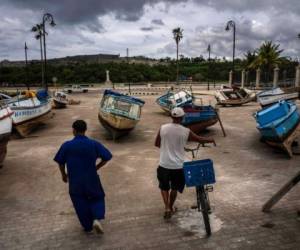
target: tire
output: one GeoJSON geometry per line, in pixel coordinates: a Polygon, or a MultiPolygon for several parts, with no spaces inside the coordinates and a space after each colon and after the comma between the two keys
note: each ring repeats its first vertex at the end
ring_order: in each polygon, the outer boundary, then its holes
{"type": "Polygon", "coordinates": [[[83,90],[83,93],[87,93],[89,91],[87,90],[83,90]]]}
{"type": "Polygon", "coordinates": [[[70,94],[71,92],[72,94],[72,90],[71,90],[66,91],[70,94]]]}
{"type": "Polygon", "coordinates": [[[205,191],[204,187],[202,186],[198,187],[197,188],[197,199],[198,209],[199,211],[201,207],[201,210],[203,217],[204,222],[207,235],[208,236],[212,235],[211,234],[211,229],[209,219],[209,205],[205,191]]]}

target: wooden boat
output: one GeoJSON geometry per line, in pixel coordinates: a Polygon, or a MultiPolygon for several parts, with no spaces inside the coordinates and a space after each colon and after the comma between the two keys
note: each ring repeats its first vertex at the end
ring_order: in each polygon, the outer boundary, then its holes
{"type": "Polygon", "coordinates": [[[255,94],[255,93],[250,91],[250,90],[242,88],[234,88],[236,89],[228,88],[223,88],[221,89],[216,91],[215,97],[217,101],[218,104],[224,106],[240,106],[244,104],[248,103],[254,100],[256,95],[255,94]]]}
{"type": "Polygon", "coordinates": [[[283,101],[279,101],[279,102],[263,109],[259,111],[254,114],[257,123],[257,127],[261,134],[263,140],[268,141],[282,142],[285,138],[291,134],[300,121],[300,116],[296,105],[292,102],[283,101]]]}
{"type": "Polygon", "coordinates": [[[185,114],[184,118],[182,122],[182,125],[191,129],[194,133],[198,134],[198,133],[215,124],[218,122],[217,110],[211,106],[210,105],[206,106],[188,105],[187,105],[183,107],[185,114]]]}
{"type": "Polygon", "coordinates": [[[24,137],[28,135],[31,131],[41,124],[43,124],[45,120],[50,117],[51,109],[51,100],[48,95],[47,91],[43,90],[39,90],[36,95],[33,91],[27,92],[25,96],[17,96],[16,98],[12,98],[7,104],[14,113],[12,116],[13,124],[14,129],[18,132],[20,136],[24,137]]]}
{"type": "Polygon", "coordinates": [[[160,97],[156,100],[156,102],[165,112],[170,113],[171,110],[176,107],[181,107],[188,104],[192,104],[193,100],[193,98],[191,94],[187,91],[183,90],[181,90],[177,92],[172,92],[170,91],[160,97]]]}
{"type": "Polygon", "coordinates": [[[108,130],[114,140],[118,138],[123,135],[127,134],[134,129],[137,124],[140,120],[141,113],[141,109],[145,102],[142,100],[135,97],[124,95],[114,91],[109,90],[105,90],[100,105],[98,116],[100,122],[104,128],[108,130]]]}
{"type": "Polygon", "coordinates": [[[10,136],[12,129],[12,120],[11,115],[12,117],[13,113],[11,109],[5,105],[1,105],[0,108],[0,167],[2,167],[7,151],[7,145],[10,138],[10,136]]]}
{"type": "Polygon", "coordinates": [[[66,108],[67,104],[68,104],[68,100],[67,96],[64,92],[58,91],[57,90],[54,94],[53,98],[52,98],[53,100],[54,108],[58,109],[62,108],[66,108]]]}
{"type": "Polygon", "coordinates": [[[285,91],[280,88],[276,88],[269,90],[260,92],[257,96],[257,99],[260,104],[262,107],[270,105],[282,100],[294,100],[298,99],[299,95],[300,94],[296,91],[285,91]]]}

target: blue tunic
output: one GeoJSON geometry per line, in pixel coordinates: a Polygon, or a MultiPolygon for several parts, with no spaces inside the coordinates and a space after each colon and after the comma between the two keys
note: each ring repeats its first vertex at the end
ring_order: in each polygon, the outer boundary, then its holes
{"type": "Polygon", "coordinates": [[[54,159],[58,164],[67,166],[69,189],[70,196],[79,219],[82,225],[86,231],[90,231],[92,228],[93,219],[104,219],[105,209],[104,198],[105,194],[96,169],[96,160],[99,158],[105,161],[109,161],[112,157],[111,153],[100,143],[85,136],[77,135],[74,139],[66,142],[61,146],[54,159]]]}

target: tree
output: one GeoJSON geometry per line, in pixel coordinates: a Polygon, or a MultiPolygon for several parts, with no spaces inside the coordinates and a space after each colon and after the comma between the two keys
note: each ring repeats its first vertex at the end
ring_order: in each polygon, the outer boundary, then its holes
{"type": "Polygon", "coordinates": [[[271,41],[265,41],[256,52],[257,53],[257,57],[256,58],[250,66],[254,68],[262,67],[267,73],[267,81],[269,81],[271,70],[278,65],[281,64],[284,59],[285,58],[279,56],[284,51],[279,49],[280,44],[275,44],[271,41]]]}
{"type": "Polygon", "coordinates": [[[173,32],[173,37],[176,43],[176,62],[177,66],[176,77],[177,85],[178,83],[179,68],[178,61],[179,47],[179,43],[180,41],[183,37],[183,29],[182,29],[179,27],[175,28],[174,28],[172,32],[173,32]]]}
{"type": "Polygon", "coordinates": [[[43,30],[43,25],[41,24],[36,24],[36,25],[32,27],[31,31],[35,33],[35,38],[40,41],[40,49],[41,57],[42,73],[42,82],[44,82],[44,75],[43,58],[43,48],[42,44],[43,30]]]}
{"type": "Polygon", "coordinates": [[[256,59],[257,55],[256,56],[256,51],[251,52],[249,49],[244,55],[245,58],[244,63],[244,67],[247,69],[251,69],[253,65],[253,63],[256,59]]]}

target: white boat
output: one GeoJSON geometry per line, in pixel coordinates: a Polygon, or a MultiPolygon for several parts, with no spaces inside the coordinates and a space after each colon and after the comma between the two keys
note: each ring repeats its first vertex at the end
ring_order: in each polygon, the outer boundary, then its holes
{"type": "Polygon", "coordinates": [[[24,137],[28,135],[31,131],[39,125],[43,123],[48,117],[51,111],[51,99],[43,92],[37,93],[37,96],[32,92],[26,96],[19,96],[12,99],[8,102],[8,105],[14,113],[12,116],[13,124],[14,127],[21,136],[24,137]]]}
{"type": "Polygon", "coordinates": [[[53,103],[55,108],[59,109],[60,108],[66,108],[66,107],[68,103],[68,99],[67,94],[64,94],[66,93],[60,91],[56,91],[54,94],[53,99],[53,103]]]}
{"type": "Polygon", "coordinates": [[[282,100],[293,100],[298,99],[299,95],[299,93],[295,91],[293,92],[286,92],[279,88],[275,88],[273,89],[261,92],[257,95],[257,99],[261,106],[267,106],[282,100]]]}
{"type": "Polygon", "coordinates": [[[12,119],[11,117],[13,114],[12,110],[9,107],[5,106],[0,107],[0,167],[2,167],[3,162],[5,158],[7,151],[7,144],[9,140],[12,129],[12,119]]]}
{"type": "Polygon", "coordinates": [[[192,104],[193,100],[192,94],[188,91],[184,90],[181,90],[177,92],[170,91],[163,95],[158,98],[157,98],[156,102],[161,108],[163,110],[168,113],[170,113],[173,108],[178,107],[182,107],[188,104],[192,104]]]}

